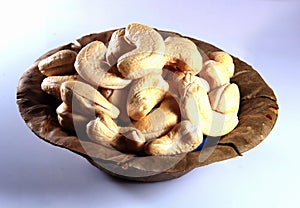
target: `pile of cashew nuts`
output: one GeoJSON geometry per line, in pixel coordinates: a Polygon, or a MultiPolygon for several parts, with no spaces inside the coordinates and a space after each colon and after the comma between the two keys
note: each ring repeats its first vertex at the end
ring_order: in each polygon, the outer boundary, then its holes
{"type": "Polygon", "coordinates": [[[100,41],[94,41],[87,44],[77,53],[71,50],[61,50],[42,60],[38,64],[39,71],[46,76],[41,85],[41,89],[61,101],[56,111],[59,124],[67,130],[75,132],[83,129],[90,140],[123,152],[151,155],[173,155],[192,151],[202,143],[204,135],[215,137],[221,136],[230,132],[237,126],[240,97],[238,85],[229,82],[234,73],[234,65],[232,57],[223,51],[212,52],[204,55],[191,40],[177,36],[164,37],[157,31],[149,26],[133,23],[122,29],[115,31],[107,44],[100,41]]]}

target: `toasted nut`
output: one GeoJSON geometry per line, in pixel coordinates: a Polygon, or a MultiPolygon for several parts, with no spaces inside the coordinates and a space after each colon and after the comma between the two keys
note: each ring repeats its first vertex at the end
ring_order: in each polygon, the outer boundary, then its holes
{"type": "Polygon", "coordinates": [[[233,76],[234,72],[234,65],[232,57],[227,53],[222,51],[218,51],[216,52],[212,52],[208,54],[208,57],[211,59],[224,65],[227,71],[229,77],[231,78],[233,76]]]}
{"type": "Polygon", "coordinates": [[[111,117],[105,114],[103,114],[96,118],[97,119],[92,120],[87,124],[86,128],[86,132],[90,139],[98,143],[108,146],[110,146],[111,143],[115,138],[118,134],[119,130],[119,128],[115,122],[111,119],[111,117]]]}
{"type": "Polygon", "coordinates": [[[186,119],[190,121],[194,124],[199,126],[204,134],[210,136],[220,136],[224,135],[228,133],[234,129],[238,123],[238,118],[236,113],[225,114],[217,112],[211,109],[210,102],[206,91],[202,86],[198,85],[191,84],[187,89],[184,97],[182,97],[181,104],[181,111],[183,119],[186,119]]]}
{"type": "Polygon", "coordinates": [[[143,134],[147,140],[156,138],[161,136],[165,134],[179,121],[180,117],[180,110],[177,101],[171,96],[167,96],[162,102],[159,107],[140,120],[133,122],[133,126],[140,130],[143,134]]]}
{"type": "Polygon", "coordinates": [[[58,121],[61,126],[66,129],[72,131],[76,131],[75,128],[78,130],[84,128],[86,127],[84,126],[88,123],[89,119],[89,118],[83,115],[73,112],[72,113],[72,109],[69,106],[64,103],[60,104],[56,110],[56,112],[58,117],[58,121]]]}
{"type": "Polygon", "coordinates": [[[203,70],[200,71],[199,75],[200,77],[205,79],[209,84],[210,88],[210,90],[212,90],[225,84],[229,84],[230,82],[230,78],[228,75],[227,69],[221,63],[210,60],[210,61],[205,61],[203,70]]]}
{"type": "Polygon", "coordinates": [[[79,81],[66,81],[61,85],[60,89],[62,101],[68,105],[73,107],[71,108],[77,110],[81,110],[89,114],[100,114],[105,113],[113,118],[117,118],[119,114],[118,108],[111,104],[108,100],[104,98],[102,94],[96,90],[96,89],[89,85],[79,81]]]}
{"type": "Polygon", "coordinates": [[[80,50],[76,59],[75,64],[75,68],[79,75],[88,82],[93,85],[111,89],[118,89],[123,88],[129,84],[132,80],[125,79],[112,71],[111,70],[112,67],[104,60],[106,51],[106,47],[103,42],[99,41],[93,41],[80,50]]]}
{"type": "Polygon", "coordinates": [[[41,89],[45,92],[55,97],[60,100],[61,100],[60,89],[61,84],[66,81],[75,80],[77,79],[77,75],[68,75],[64,76],[53,76],[47,77],[42,81],[41,85],[41,89]]]}
{"type": "Polygon", "coordinates": [[[202,57],[195,44],[190,40],[186,38],[180,37],[168,37],[165,41],[165,53],[166,65],[176,66],[177,67],[182,71],[186,71],[190,72],[194,74],[198,74],[202,68],[202,57]]]}
{"type": "Polygon", "coordinates": [[[229,84],[225,85],[215,89],[208,94],[210,102],[212,109],[216,111],[224,114],[237,113],[239,108],[240,98],[239,89],[237,85],[235,84],[229,84]]]}
{"type": "Polygon", "coordinates": [[[119,131],[119,135],[112,141],[111,145],[117,149],[118,150],[124,152],[139,152],[144,149],[145,139],[143,135],[139,130],[132,127],[121,127],[119,131]]]}
{"type": "Polygon", "coordinates": [[[198,125],[193,125],[190,121],[186,120],[175,125],[171,131],[166,135],[148,142],[145,146],[145,152],[150,155],[172,155],[190,152],[201,144],[203,139],[203,135],[198,125]]]}
{"type": "Polygon", "coordinates": [[[47,76],[61,75],[70,74],[74,72],[75,71],[73,65],[77,55],[77,53],[71,50],[65,49],[67,50],[62,50],[57,52],[50,56],[42,60],[38,63],[38,67],[41,73],[42,73],[47,76]]]}
{"type": "Polygon", "coordinates": [[[107,48],[106,57],[107,62],[112,66],[116,64],[119,57],[128,52],[136,48],[135,47],[135,46],[127,42],[124,37],[125,33],[125,29],[119,29],[112,33],[112,35],[107,48]]]}
{"type": "Polygon", "coordinates": [[[126,41],[127,41],[135,46],[135,49],[123,55],[118,59],[118,63],[117,65],[119,70],[124,77],[130,79],[135,79],[140,78],[149,73],[153,72],[162,73],[162,69],[165,63],[164,56],[165,49],[165,45],[163,40],[160,34],[152,28],[145,25],[137,24],[129,24],[126,28],[124,37],[126,41]]]}
{"type": "Polygon", "coordinates": [[[117,121],[118,125],[125,126],[129,125],[131,122],[131,121],[127,113],[127,109],[126,107],[127,101],[127,97],[129,93],[130,86],[128,86],[122,89],[118,89],[114,90],[108,100],[109,101],[120,110],[120,113],[117,119],[117,121]]]}
{"type": "Polygon", "coordinates": [[[137,80],[135,80],[130,89],[127,100],[127,112],[130,117],[135,120],[139,120],[148,114],[152,110],[154,106],[158,104],[164,97],[169,88],[168,83],[163,79],[161,75],[153,74],[149,74],[137,80]]]}

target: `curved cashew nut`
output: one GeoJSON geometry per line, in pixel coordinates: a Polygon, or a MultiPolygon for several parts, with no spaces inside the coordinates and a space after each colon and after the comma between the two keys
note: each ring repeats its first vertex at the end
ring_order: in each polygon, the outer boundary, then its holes
{"type": "Polygon", "coordinates": [[[187,89],[185,94],[182,98],[181,102],[182,118],[190,120],[194,124],[199,126],[204,134],[210,136],[220,136],[224,135],[228,133],[234,129],[238,123],[238,119],[237,112],[225,114],[212,110],[208,96],[206,90],[199,85],[190,85],[187,89]]]}
{"type": "Polygon", "coordinates": [[[106,51],[106,47],[103,42],[99,41],[93,41],[81,49],[76,58],[75,64],[75,68],[78,73],[83,79],[87,81],[93,85],[103,87],[103,88],[118,89],[123,88],[129,84],[130,84],[131,80],[125,79],[110,71],[111,67],[108,63],[104,60],[106,51]]]}
{"type": "Polygon", "coordinates": [[[161,75],[155,74],[149,74],[133,82],[130,89],[127,100],[127,112],[130,118],[137,120],[141,119],[145,116],[152,110],[154,106],[158,104],[164,97],[169,88],[168,83],[163,79],[161,75]]]}
{"type": "Polygon", "coordinates": [[[210,102],[212,109],[216,111],[224,114],[237,113],[239,108],[240,97],[239,90],[238,86],[236,84],[232,83],[233,84],[227,84],[213,90],[208,94],[210,102]]]}
{"type": "Polygon", "coordinates": [[[131,121],[127,113],[127,107],[126,109],[127,102],[127,98],[130,89],[128,85],[126,88],[113,90],[112,94],[108,97],[108,101],[109,101],[114,105],[120,110],[120,113],[117,119],[119,121],[117,121],[119,125],[125,126],[131,123],[131,121]]]}
{"type": "Polygon", "coordinates": [[[135,46],[131,44],[126,41],[124,36],[125,34],[125,29],[119,29],[112,33],[112,35],[107,48],[106,55],[106,59],[108,63],[112,66],[116,64],[118,59],[124,54],[136,48],[135,46]]]}
{"type": "Polygon", "coordinates": [[[171,155],[185,153],[189,152],[193,150],[201,144],[203,139],[203,135],[199,127],[199,126],[192,124],[189,120],[184,120],[174,126],[172,130],[166,135],[148,142],[145,146],[145,152],[150,155],[171,155]]]}
{"type": "Polygon", "coordinates": [[[61,100],[60,87],[62,83],[66,81],[77,80],[77,75],[69,75],[67,76],[53,76],[47,77],[42,81],[41,85],[41,89],[48,94],[49,94],[60,100],[61,100]]]}
{"type": "Polygon", "coordinates": [[[60,89],[62,101],[73,108],[71,109],[73,110],[79,107],[78,111],[82,111],[87,113],[88,115],[93,114],[100,114],[105,113],[113,118],[117,118],[119,114],[118,108],[111,104],[108,100],[103,97],[103,95],[94,88],[88,84],[78,81],[66,81],[61,85],[60,89]]]}
{"type": "Polygon", "coordinates": [[[129,152],[138,152],[142,150],[145,142],[145,139],[140,131],[132,127],[120,127],[107,115],[103,114],[94,120],[90,121],[87,125],[86,131],[88,136],[94,141],[107,146],[111,146],[115,148],[120,151],[129,152]]]}
{"type": "Polygon", "coordinates": [[[185,94],[185,91],[188,86],[193,83],[201,86],[208,92],[210,91],[210,87],[207,81],[204,79],[197,76],[195,76],[188,72],[189,73],[179,72],[181,71],[177,71],[173,72],[169,72],[169,75],[167,81],[169,84],[170,92],[172,95],[174,97],[178,99],[183,95],[185,94]]]}
{"type": "Polygon", "coordinates": [[[167,96],[162,102],[158,108],[154,110],[142,119],[133,122],[133,126],[141,131],[147,141],[148,140],[153,139],[161,136],[165,134],[179,121],[180,115],[180,110],[177,101],[171,96],[167,96]]]}
{"type": "Polygon", "coordinates": [[[89,118],[85,116],[78,113],[72,112],[72,111],[71,107],[64,103],[63,103],[57,107],[56,111],[59,124],[64,128],[71,131],[75,132],[75,127],[78,128],[85,128],[85,125],[88,123],[89,119],[89,118]]]}
{"type": "Polygon", "coordinates": [[[215,51],[217,52],[212,52],[208,54],[208,57],[213,60],[222,64],[223,64],[227,71],[229,77],[231,78],[233,76],[234,72],[234,65],[232,57],[227,53],[222,51],[215,51]]]}
{"type": "Polygon", "coordinates": [[[119,70],[124,77],[130,79],[135,79],[140,78],[149,73],[153,72],[162,73],[162,69],[165,63],[164,56],[165,49],[165,45],[163,40],[160,34],[152,28],[145,25],[137,24],[129,24],[126,28],[124,38],[128,42],[137,48],[123,55],[118,59],[118,63],[117,65],[119,70]]]}
{"type": "Polygon", "coordinates": [[[60,75],[70,74],[74,72],[74,67],[73,65],[77,55],[77,53],[71,50],[65,49],[66,50],[61,50],[42,60],[38,63],[38,67],[41,73],[47,76],[51,76],[60,75]]]}
{"type": "Polygon", "coordinates": [[[145,142],[146,141],[143,135],[138,129],[131,127],[121,127],[118,135],[113,141],[111,144],[114,147],[118,150],[124,152],[139,152],[142,150],[143,150],[145,142]]]}
{"type": "Polygon", "coordinates": [[[182,71],[186,71],[190,72],[194,74],[198,74],[202,68],[202,57],[195,44],[190,40],[186,38],[180,37],[178,37],[174,36],[176,37],[170,37],[166,38],[165,43],[165,48],[166,46],[165,53],[166,65],[169,65],[177,67],[182,71]]]}
{"type": "Polygon", "coordinates": [[[200,77],[205,79],[209,84],[210,88],[210,90],[212,90],[216,88],[225,84],[229,84],[230,82],[230,78],[226,69],[223,64],[211,60],[204,62],[204,66],[203,70],[200,71],[199,75],[200,77]]]}

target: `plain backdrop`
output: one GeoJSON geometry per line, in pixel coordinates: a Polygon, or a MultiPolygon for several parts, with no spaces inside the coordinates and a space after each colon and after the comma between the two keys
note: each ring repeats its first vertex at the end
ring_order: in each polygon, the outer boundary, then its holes
{"type": "Polygon", "coordinates": [[[92,1],[82,0],[20,1],[10,0],[1,2],[0,17],[0,92],[0,207],[131,207],[203,207],[250,208],[257,207],[288,208],[299,207],[299,189],[300,185],[299,150],[300,144],[298,131],[300,127],[299,117],[300,33],[300,2],[296,0],[211,1],[184,0],[164,1],[159,0],[143,1],[133,0],[129,1],[107,0],[92,1]],[[132,22],[137,22],[161,29],[175,31],[213,44],[253,66],[274,90],[280,107],[279,117],[275,127],[265,141],[240,157],[196,169],[181,178],[165,182],[144,184],[127,182],[113,178],[98,170],[81,157],[67,150],[53,146],[37,138],[25,124],[18,111],[15,94],[20,76],[39,56],[51,49],[70,42],[83,35],[123,27],[132,22]]]}

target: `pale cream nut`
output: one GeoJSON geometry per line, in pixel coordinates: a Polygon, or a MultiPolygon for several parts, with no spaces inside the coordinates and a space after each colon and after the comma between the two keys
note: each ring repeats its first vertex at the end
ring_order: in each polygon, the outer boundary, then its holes
{"type": "Polygon", "coordinates": [[[74,64],[77,54],[77,53],[71,50],[65,49],[66,50],[61,50],[42,60],[38,63],[38,68],[43,75],[49,76],[62,75],[71,74],[75,71],[74,68],[74,64]]]}
{"type": "Polygon", "coordinates": [[[189,120],[184,120],[174,126],[172,130],[165,135],[159,138],[153,140],[149,142],[145,146],[145,152],[149,155],[173,155],[190,152],[196,148],[202,143],[203,139],[203,135],[198,125],[193,125],[189,120]]]}
{"type": "Polygon", "coordinates": [[[134,153],[142,151],[144,147],[145,141],[146,141],[143,135],[138,129],[131,127],[121,127],[119,131],[119,133],[117,137],[112,141],[111,145],[118,150],[124,152],[132,152],[134,153]]]}
{"type": "Polygon", "coordinates": [[[225,68],[223,64],[210,60],[208,62],[207,60],[204,64],[203,70],[200,71],[199,76],[204,79],[209,83],[210,89],[211,90],[212,90],[225,84],[229,84],[230,82],[230,78],[228,75],[227,69],[225,68]]]}
{"type": "Polygon", "coordinates": [[[110,146],[112,142],[118,134],[119,130],[119,128],[116,123],[115,123],[111,117],[105,114],[103,114],[96,118],[97,119],[92,120],[87,124],[86,128],[86,132],[90,139],[94,141],[103,145],[110,146]]]}
{"type": "Polygon", "coordinates": [[[230,79],[233,75],[234,73],[234,68],[235,68],[232,57],[227,53],[222,51],[218,51],[214,52],[208,53],[208,56],[210,59],[220,63],[224,65],[227,70],[229,78],[230,76],[230,79]]]}
{"type": "Polygon", "coordinates": [[[60,100],[61,100],[60,89],[61,84],[66,81],[75,80],[77,80],[77,75],[67,75],[63,76],[51,76],[44,78],[41,84],[41,89],[48,94],[49,94],[60,100]]]}
{"type": "Polygon", "coordinates": [[[163,40],[160,34],[152,28],[148,26],[140,24],[134,23],[128,25],[125,29],[125,33],[124,37],[127,42],[135,46],[135,49],[122,55],[118,60],[118,64],[117,65],[119,70],[124,77],[130,79],[137,79],[142,77],[151,72],[162,73],[162,69],[165,64],[164,54],[165,52],[165,45],[163,40]]]}
{"type": "Polygon", "coordinates": [[[75,128],[80,128],[80,130],[83,129],[88,122],[89,121],[88,117],[85,116],[78,113],[72,112],[72,111],[71,107],[64,103],[62,103],[62,104],[58,106],[56,110],[58,121],[61,126],[66,129],[74,132],[76,131],[75,128]]]}
{"type": "Polygon", "coordinates": [[[130,89],[127,100],[127,112],[130,118],[135,119],[133,120],[138,120],[142,118],[148,114],[153,108],[156,105],[161,101],[162,101],[165,95],[169,88],[168,83],[163,79],[161,75],[155,74],[149,74],[141,78],[134,81],[131,86],[130,89]]]}
{"type": "Polygon", "coordinates": [[[161,136],[167,133],[175,124],[179,122],[180,116],[180,111],[179,106],[176,100],[171,96],[166,96],[158,108],[154,110],[143,118],[137,121],[134,121],[133,124],[134,127],[140,130],[147,140],[153,139],[161,136]]]}
{"type": "Polygon", "coordinates": [[[113,118],[117,118],[120,112],[119,112],[118,108],[113,105],[99,92],[94,88],[88,84],[78,81],[66,81],[61,85],[60,89],[62,101],[71,106],[73,110],[82,111],[88,114],[100,114],[105,113],[113,118]]]}
{"type": "Polygon", "coordinates": [[[93,41],[81,49],[76,59],[75,64],[75,68],[79,75],[85,80],[91,84],[95,86],[99,86],[104,88],[115,89],[120,89],[126,87],[131,81],[120,76],[116,73],[111,71],[112,66],[109,65],[105,60],[106,47],[103,42],[99,41],[93,41]]]}
{"type": "Polygon", "coordinates": [[[208,95],[205,89],[199,85],[191,85],[186,89],[186,93],[184,97],[182,97],[180,108],[181,110],[182,118],[190,121],[195,125],[199,125],[200,129],[202,130],[203,134],[210,136],[220,136],[224,135],[228,133],[234,129],[238,123],[238,118],[237,113],[232,113],[226,114],[220,113],[211,109],[210,101],[209,100],[208,95]]]}
{"type": "Polygon", "coordinates": [[[107,48],[106,55],[106,59],[108,63],[112,66],[116,64],[119,58],[120,57],[124,54],[136,48],[135,46],[126,41],[124,36],[125,34],[125,29],[119,29],[112,33],[112,35],[107,48]]]}
{"type": "Polygon", "coordinates": [[[236,84],[232,83],[233,84],[227,84],[220,87],[216,88],[208,94],[212,110],[225,114],[237,113],[239,108],[240,100],[240,95],[238,86],[236,84]]]}
{"type": "Polygon", "coordinates": [[[113,90],[112,94],[108,97],[108,101],[109,101],[120,110],[120,113],[117,119],[117,121],[118,125],[125,126],[126,126],[132,123],[131,122],[130,118],[127,113],[127,106],[126,108],[127,102],[127,98],[129,93],[130,87],[130,85],[122,89],[119,89],[113,90]]]}
{"type": "Polygon", "coordinates": [[[202,68],[202,57],[196,45],[190,40],[186,38],[180,37],[169,37],[165,39],[165,54],[166,64],[164,65],[169,65],[174,66],[178,68],[182,71],[186,71],[190,72],[194,74],[198,74],[202,68]]]}

